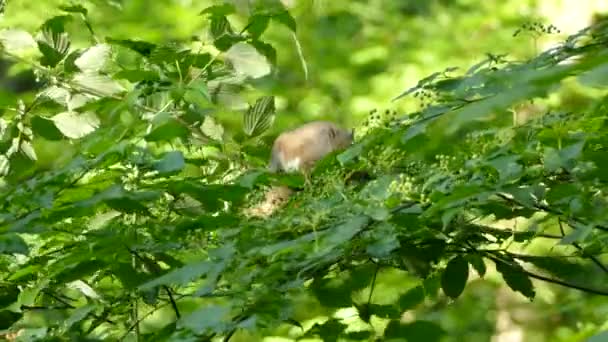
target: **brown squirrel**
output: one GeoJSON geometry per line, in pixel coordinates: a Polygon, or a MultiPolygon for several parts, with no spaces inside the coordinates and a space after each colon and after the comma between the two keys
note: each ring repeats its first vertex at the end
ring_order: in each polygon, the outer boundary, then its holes
{"type": "Polygon", "coordinates": [[[287,172],[300,171],[306,172],[310,170],[316,162],[324,157],[331,152],[345,148],[352,144],[354,135],[354,131],[349,131],[339,127],[332,122],[324,121],[314,121],[303,125],[293,130],[285,132],[279,135],[274,142],[269,163],[269,168],[271,172],[283,171],[287,172]]]}
{"type": "MultiPolygon", "coordinates": [[[[308,184],[308,173],[314,166],[316,162],[334,151],[344,149],[352,144],[354,137],[354,130],[346,130],[329,121],[312,121],[292,130],[281,133],[274,142],[268,167],[271,172],[303,172],[308,184]]],[[[252,209],[254,216],[268,216],[287,201],[294,191],[286,186],[275,186],[268,191],[262,204],[252,209]]]]}

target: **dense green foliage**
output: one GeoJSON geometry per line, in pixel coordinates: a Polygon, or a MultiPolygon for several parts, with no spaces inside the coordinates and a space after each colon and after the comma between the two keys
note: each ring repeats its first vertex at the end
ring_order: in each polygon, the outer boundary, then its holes
{"type": "MultiPolygon", "coordinates": [[[[318,84],[318,107],[328,110],[349,93],[339,77],[348,69],[331,57],[312,71],[300,45],[308,38],[319,54],[356,54],[343,46],[361,24],[343,11],[327,17],[317,32],[298,35],[301,24],[280,1],[260,1],[247,12],[227,1],[193,14],[203,23],[207,34],[181,33],[158,38],[162,29],[150,30],[148,40],[99,32],[84,5],[61,5],[48,1],[49,14],[39,27],[1,31],[1,55],[35,76],[38,87],[32,93],[1,92],[0,145],[0,329],[20,333],[21,340],[130,340],[191,341],[221,339],[251,341],[273,336],[327,340],[487,341],[495,333],[494,302],[504,285],[529,304],[552,284],[543,304],[535,303],[537,311],[564,313],[556,323],[570,330],[555,330],[547,323],[538,329],[554,340],[582,340],[608,329],[608,215],[607,208],[608,115],[608,23],[601,21],[530,59],[490,54],[467,69],[438,69],[409,90],[392,94],[394,107],[409,98],[421,106],[410,112],[378,109],[356,128],[356,144],[319,162],[307,186],[300,175],[271,175],[265,169],[276,128],[295,123],[280,113],[298,111],[297,105],[279,103],[277,93],[291,99],[303,93],[302,78],[318,84]],[[302,189],[271,217],[253,218],[245,214],[273,183],[302,189]],[[568,101],[553,101],[564,94],[563,84],[574,84],[594,96],[568,101]],[[289,55],[291,69],[282,69],[281,54],[289,55]],[[336,41],[314,37],[334,34],[336,41]]],[[[353,63],[364,80],[389,67],[375,60],[372,53],[353,63]]],[[[523,25],[516,35],[540,36],[556,32],[554,26],[532,23],[523,25]]],[[[414,6],[400,11],[431,11],[414,6]]],[[[338,118],[349,110],[341,109],[331,115],[338,118]]]]}

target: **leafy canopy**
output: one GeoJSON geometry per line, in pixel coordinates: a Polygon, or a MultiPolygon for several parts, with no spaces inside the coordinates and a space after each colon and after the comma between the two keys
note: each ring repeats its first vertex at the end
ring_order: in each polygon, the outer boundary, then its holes
{"type": "Polygon", "coordinates": [[[524,103],[551,95],[566,78],[597,88],[606,87],[608,26],[604,23],[584,30],[529,61],[512,61],[492,55],[459,75],[453,70],[435,73],[402,94],[425,99],[420,112],[397,115],[372,113],[366,125],[358,128],[357,141],[351,148],[320,161],[313,175],[313,183],[272,216],[258,219],[244,214],[270,184],[302,185],[301,177],[269,174],[265,169],[269,146],[260,137],[272,127],[276,109],[273,94],[260,95],[245,109],[230,101],[275,68],[277,52],[263,34],[271,21],[296,34],[298,24],[278,0],[254,9],[241,28],[234,24],[235,8],[227,3],[210,7],[199,13],[208,23],[210,40],[161,44],[108,37],[99,40],[83,6],[59,7],[64,13],[49,19],[35,32],[4,30],[0,38],[2,55],[31,68],[41,82],[34,98],[2,98],[6,105],[0,120],[0,239],[1,329],[12,328],[39,340],[79,338],[113,340],[142,335],[148,340],[208,340],[245,331],[268,333],[285,323],[299,327],[299,336],[364,340],[378,335],[393,339],[438,341],[446,332],[436,322],[422,319],[404,324],[401,315],[428,300],[438,300],[440,293],[456,301],[466,289],[473,270],[483,278],[492,264],[507,286],[531,300],[537,294],[532,278],[606,296],[608,271],[598,256],[608,251],[606,183],[608,97],[601,97],[579,112],[548,111],[522,123],[511,110],[524,103]],[[354,307],[363,323],[377,316],[388,322],[383,330],[348,331],[348,326],[336,318],[304,328],[298,306],[303,295],[311,296],[327,309],[354,307]],[[374,303],[373,295],[379,270],[398,269],[416,277],[416,284],[386,304],[374,303]],[[80,19],[96,43],[84,48],[74,48],[66,24],[80,19]],[[515,252],[511,246],[549,240],[554,252],[538,255],[515,252]],[[528,218],[532,223],[527,229],[505,229],[492,224],[496,220],[510,220],[528,218]],[[242,131],[225,130],[220,118],[227,111],[242,118],[242,131]],[[150,324],[159,311],[163,314],[162,324],[150,324]],[[366,288],[367,297],[356,296],[366,288]]]}

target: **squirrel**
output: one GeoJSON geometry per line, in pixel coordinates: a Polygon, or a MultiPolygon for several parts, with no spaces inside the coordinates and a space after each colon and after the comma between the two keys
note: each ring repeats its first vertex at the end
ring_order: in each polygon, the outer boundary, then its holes
{"type": "MultiPolygon", "coordinates": [[[[354,137],[354,130],[344,129],[329,121],[313,121],[286,132],[281,133],[274,141],[268,166],[270,172],[302,172],[308,184],[308,173],[314,167],[315,163],[327,155],[337,150],[345,149],[353,143],[354,137]]],[[[259,216],[268,216],[277,208],[286,203],[294,191],[286,186],[275,186],[266,193],[265,199],[257,209],[259,216]]]]}
{"type": "Polygon", "coordinates": [[[331,152],[345,148],[352,144],[354,136],[354,131],[349,131],[339,127],[334,123],[327,121],[313,121],[290,131],[284,132],[277,137],[274,142],[268,167],[271,172],[283,171],[288,172],[298,171],[305,172],[309,171],[317,161],[321,159],[331,152]]]}

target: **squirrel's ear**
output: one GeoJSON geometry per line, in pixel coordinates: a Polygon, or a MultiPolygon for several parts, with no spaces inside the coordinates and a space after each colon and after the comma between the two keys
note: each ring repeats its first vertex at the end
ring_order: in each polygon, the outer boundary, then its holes
{"type": "Polygon", "coordinates": [[[331,140],[334,140],[336,138],[337,134],[336,130],[332,127],[329,127],[328,133],[331,140]]]}

